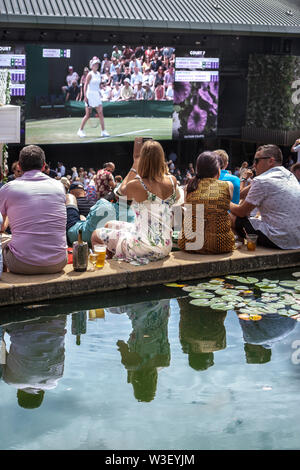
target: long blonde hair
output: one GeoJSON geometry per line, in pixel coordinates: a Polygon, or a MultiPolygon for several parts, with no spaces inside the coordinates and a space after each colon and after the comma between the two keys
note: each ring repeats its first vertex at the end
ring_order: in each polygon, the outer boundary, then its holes
{"type": "Polygon", "coordinates": [[[152,140],[148,140],[142,146],[140,158],[138,168],[138,173],[141,178],[145,178],[151,180],[155,180],[162,179],[166,173],[165,168],[165,156],[164,151],[160,143],[156,141],[152,140]]]}

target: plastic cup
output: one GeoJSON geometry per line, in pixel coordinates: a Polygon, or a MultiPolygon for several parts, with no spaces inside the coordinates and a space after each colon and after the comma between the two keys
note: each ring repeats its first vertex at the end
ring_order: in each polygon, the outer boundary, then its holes
{"type": "Polygon", "coordinates": [[[97,253],[97,257],[96,266],[98,268],[103,268],[105,262],[106,252],[106,246],[104,245],[94,245],[94,246],[93,250],[96,255],[97,253]]]}
{"type": "Polygon", "coordinates": [[[258,235],[252,234],[248,234],[246,238],[247,244],[247,250],[250,251],[255,251],[256,249],[256,247],[258,235]]]}

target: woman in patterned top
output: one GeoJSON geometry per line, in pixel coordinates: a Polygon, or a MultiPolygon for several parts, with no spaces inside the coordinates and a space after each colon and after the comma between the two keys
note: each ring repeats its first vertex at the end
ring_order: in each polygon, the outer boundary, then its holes
{"type": "Polygon", "coordinates": [[[133,201],[132,206],[135,213],[135,223],[112,221],[107,223],[105,228],[96,229],[92,236],[92,244],[105,244],[110,254],[119,259],[136,264],[146,264],[150,261],[154,261],[165,257],[170,253],[172,246],[172,240],[171,207],[179,197],[176,178],[165,173],[165,158],[163,149],[159,143],[151,139],[143,143],[143,138],[135,138],[133,165],[118,190],[118,195],[124,196],[133,201]]]}
{"type": "Polygon", "coordinates": [[[231,229],[231,222],[229,214],[230,203],[233,193],[233,184],[228,181],[219,181],[220,167],[218,155],[212,152],[206,151],[199,155],[196,164],[196,173],[194,177],[189,179],[186,190],[183,226],[181,233],[178,240],[178,245],[180,249],[194,253],[209,254],[225,253],[233,251],[235,243],[234,235],[231,229]]]}

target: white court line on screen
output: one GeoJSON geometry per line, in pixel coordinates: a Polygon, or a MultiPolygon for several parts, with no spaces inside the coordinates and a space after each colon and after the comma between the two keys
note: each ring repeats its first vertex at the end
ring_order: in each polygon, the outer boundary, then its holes
{"type": "Polygon", "coordinates": [[[144,132],[148,132],[152,130],[153,129],[144,129],[137,131],[133,131],[120,134],[112,135],[111,135],[108,137],[102,137],[91,140],[89,140],[81,139],[82,142],[86,143],[90,143],[100,141],[104,141],[104,140],[116,137],[119,137],[132,134],[136,134],[144,132]]]}

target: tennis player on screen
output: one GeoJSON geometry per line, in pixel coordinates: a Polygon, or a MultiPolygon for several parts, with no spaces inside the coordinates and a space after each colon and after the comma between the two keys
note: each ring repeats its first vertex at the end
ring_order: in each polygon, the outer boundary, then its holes
{"type": "Polygon", "coordinates": [[[105,129],[102,103],[100,91],[101,75],[99,71],[98,72],[100,62],[99,58],[93,57],[90,62],[90,67],[91,71],[89,72],[85,81],[84,88],[85,115],[81,123],[80,129],[78,130],[77,135],[82,138],[87,136],[84,131],[84,127],[87,122],[91,116],[92,107],[96,109],[98,114],[102,131],[101,134],[102,137],[108,137],[109,133],[105,129]]]}

